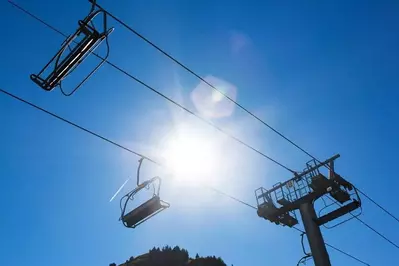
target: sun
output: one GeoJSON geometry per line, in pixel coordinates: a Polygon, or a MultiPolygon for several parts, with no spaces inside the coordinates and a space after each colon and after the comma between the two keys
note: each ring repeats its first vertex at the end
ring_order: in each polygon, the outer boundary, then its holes
{"type": "Polygon", "coordinates": [[[162,154],[167,167],[179,181],[183,181],[191,183],[200,183],[209,181],[210,178],[214,178],[220,163],[220,153],[218,149],[217,144],[212,141],[212,138],[207,138],[198,134],[194,134],[188,131],[178,131],[173,134],[165,143],[162,154]]]}

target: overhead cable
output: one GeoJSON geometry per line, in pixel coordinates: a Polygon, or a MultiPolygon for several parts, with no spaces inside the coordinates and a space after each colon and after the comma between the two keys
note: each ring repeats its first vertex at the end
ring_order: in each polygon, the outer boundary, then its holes
{"type": "Polygon", "coordinates": [[[369,196],[365,193],[359,189],[357,187],[358,192],[361,194],[374,204],[390,216],[398,222],[399,222],[399,218],[395,216],[395,215],[390,212],[385,208],[379,204],[369,196]]]}
{"type": "MultiPolygon", "coordinates": [[[[325,245],[335,250],[336,251],[340,252],[340,253],[349,257],[364,265],[371,266],[370,264],[350,254],[349,253],[342,250],[332,245],[327,243],[328,242],[324,242],[325,245]]],[[[294,226],[294,227],[291,228],[301,233],[302,234],[306,234],[306,232],[305,231],[294,226]]]]}
{"type": "MultiPolygon", "coordinates": [[[[136,77],[126,71],[115,64],[95,53],[90,52],[95,56],[101,59],[106,63],[112,67],[143,86],[152,91],[166,100],[202,121],[225,135],[265,158],[277,165],[294,174],[297,173],[285,165],[281,163],[257,149],[229,133],[213,123],[202,116],[192,111],[186,107],[172,99],[136,77]]],[[[22,7],[10,0],[8,0],[11,4],[30,16],[45,25],[49,28],[61,35],[67,38],[67,35],[63,33],[43,20],[38,17],[22,7]]]]}
{"type": "MultiPolygon", "coordinates": [[[[184,69],[207,85],[240,108],[242,110],[271,130],[278,135],[301,151],[316,161],[320,163],[321,161],[319,160],[309,152],[293,141],[286,136],[281,132],[257,116],[252,112],[241,104],[232,98],[212,84],[203,78],[193,70],[180,61],[172,55],[153,42],[123,21],[108,11],[100,5],[93,0],[89,0],[92,4],[105,12],[116,21],[126,28],[128,30],[171,60],[184,69]]],[[[394,215],[375,201],[370,198],[367,194],[358,190],[362,194],[378,207],[389,215],[399,223],[399,219],[394,215]]],[[[325,167],[330,168],[326,164],[325,167]]]]}
{"type": "MultiPolygon", "coordinates": [[[[0,92],[20,102],[28,105],[50,116],[87,133],[104,141],[115,146],[135,155],[145,158],[150,161],[159,166],[164,166],[153,159],[140,153],[130,149],[116,142],[82,126],[43,108],[20,97],[13,94],[0,88],[0,92]]],[[[208,186],[204,186],[207,188],[212,190],[217,193],[227,197],[234,201],[244,205],[253,209],[257,209],[256,207],[237,198],[215,188],[208,186]]],[[[325,244],[338,251],[366,265],[370,265],[353,256],[336,248],[326,243],[325,244]]],[[[299,232],[304,233],[304,231],[295,227],[293,228],[299,231],[299,232]]]]}
{"type": "MultiPolygon", "coordinates": [[[[359,218],[358,215],[354,215],[353,213],[349,212],[349,213],[352,217],[353,218],[357,220],[365,226],[371,230],[383,239],[389,243],[393,246],[399,249],[399,245],[395,243],[387,237],[371,226],[370,225],[359,218]]],[[[331,200],[334,203],[339,206],[341,205],[334,199],[328,196],[326,197],[331,200]]]]}
{"type": "MultiPolygon", "coordinates": [[[[106,142],[124,150],[128,152],[141,157],[159,166],[163,167],[167,169],[167,167],[155,160],[145,155],[128,148],[120,144],[89,129],[71,121],[63,117],[45,109],[33,103],[26,100],[7,91],[0,88],[0,92],[20,102],[28,105],[52,117],[78,129],[85,132],[106,142]]],[[[208,186],[202,185],[202,186],[215,192],[219,194],[229,198],[237,202],[252,208],[257,209],[256,207],[224,192],[215,188],[208,186]]]]}
{"type": "Polygon", "coordinates": [[[226,93],[219,89],[203,78],[193,70],[181,62],[169,53],[167,52],[133,28],[117,17],[102,7],[97,3],[93,4],[105,12],[116,21],[138,37],[170,59],[184,69],[204,83],[214,90],[221,94],[224,97],[233,103],[245,112],[257,120],[284,139],[308,155],[308,156],[313,157],[310,153],[303,149],[294,142],[280,132],[269,124],[257,116],[252,112],[226,94],[226,93]]]}

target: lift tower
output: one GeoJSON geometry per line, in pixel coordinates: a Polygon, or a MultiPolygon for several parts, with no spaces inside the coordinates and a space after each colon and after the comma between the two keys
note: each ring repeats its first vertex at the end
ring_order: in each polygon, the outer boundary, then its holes
{"type": "Polygon", "coordinates": [[[351,212],[361,206],[361,202],[358,194],[354,186],[334,171],[334,161],[341,156],[336,155],[323,162],[312,160],[307,163],[305,169],[300,173],[296,173],[293,178],[285,182],[275,184],[272,189],[267,190],[262,187],[255,191],[258,208],[257,212],[259,216],[276,224],[292,227],[298,224],[296,213],[299,210],[307,237],[313,258],[316,266],[330,266],[331,264],[322,235],[320,230],[320,226],[351,212]],[[335,201],[337,208],[319,217],[315,213],[314,202],[319,198],[328,195],[335,201]],[[327,176],[323,175],[319,169],[325,165],[329,170],[327,176]]]}

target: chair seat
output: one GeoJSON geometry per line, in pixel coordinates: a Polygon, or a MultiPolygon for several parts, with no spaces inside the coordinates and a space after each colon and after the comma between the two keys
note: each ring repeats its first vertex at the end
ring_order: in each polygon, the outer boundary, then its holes
{"type": "Polygon", "coordinates": [[[144,203],[131,211],[122,218],[123,222],[125,222],[128,227],[133,227],[138,224],[142,221],[158,212],[159,211],[164,208],[159,197],[158,196],[154,196],[149,200],[144,203]]]}

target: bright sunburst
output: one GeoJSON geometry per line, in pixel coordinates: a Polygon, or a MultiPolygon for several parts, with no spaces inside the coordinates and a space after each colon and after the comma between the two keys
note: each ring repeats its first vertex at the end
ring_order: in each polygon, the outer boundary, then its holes
{"type": "Polygon", "coordinates": [[[214,178],[221,158],[217,143],[214,143],[211,138],[204,137],[189,130],[180,129],[175,131],[166,142],[163,149],[163,157],[169,170],[172,171],[174,176],[180,181],[192,183],[207,182],[210,178],[214,178]]]}

